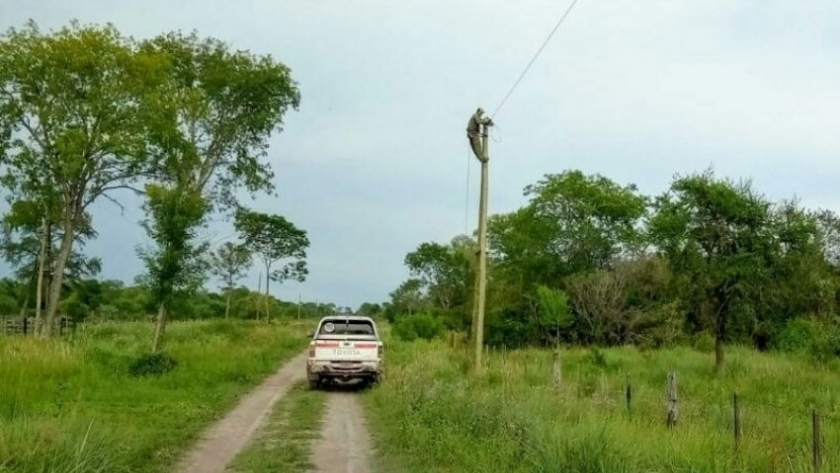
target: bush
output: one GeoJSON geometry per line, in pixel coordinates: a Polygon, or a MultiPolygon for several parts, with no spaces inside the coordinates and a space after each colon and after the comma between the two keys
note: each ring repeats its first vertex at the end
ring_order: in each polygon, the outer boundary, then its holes
{"type": "Polygon", "coordinates": [[[708,354],[713,352],[715,348],[715,339],[710,333],[706,332],[702,332],[694,339],[693,346],[697,351],[708,354]]]}
{"type": "Polygon", "coordinates": [[[426,313],[404,316],[397,319],[393,326],[393,333],[402,340],[409,341],[420,339],[431,340],[443,334],[445,328],[443,322],[439,317],[426,313]]]}
{"type": "Polygon", "coordinates": [[[817,361],[825,361],[840,354],[840,327],[832,323],[810,318],[795,318],[788,322],[775,341],[774,347],[780,351],[806,353],[817,361]]]}
{"type": "Polygon", "coordinates": [[[129,371],[132,376],[138,376],[159,375],[167,373],[173,370],[177,365],[177,361],[171,357],[163,353],[156,353],[143,355],[131,365],[129,371]]]}

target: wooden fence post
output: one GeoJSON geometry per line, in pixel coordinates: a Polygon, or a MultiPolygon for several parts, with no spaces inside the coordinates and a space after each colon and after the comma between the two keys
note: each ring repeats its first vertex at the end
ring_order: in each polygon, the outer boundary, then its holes
{"type": "Polygon", "coordinates": [[[820,422],[820,417],[817,411],[815,409],[812,414],[813,440],[813,463],[815,472],[819,472],[821,468],[821,445],[820,422]]]}
{"type": "Polygon", "coordinates": [[[22,323],[22,331],[24,336],[26,336],[28,333],[28,317],[24,317],[22,323]]]}
{"type": "Polygon", "coordinates": [[[667,419],[667,425],[669,429],[674,427],[676,424],[678,416],[678,402],[677,383],[676,372],[672,371],[668,375],[668,396],[667,419]]]}
{"type": "Polygon", "coordinates": [[[560,390],[562,383],[562,372],[561,361],[559,351],[555,350],[553,354],[552,373],[552,383],[554,390],[560,390]]]}
{"type": "Polygon", "coordinates": [[[629,374],[626,375],[626,380],[625,395],[628,418],[632,419],[631,403],[632,397],[632,392],[629,374]]]}
{"type": "Polygon", "coordinates": [[[736,392],[733,395],[734,422],[734,436],[735,446],[736,452],[739,448],[741,437],[741,426],[740,411],[739,398],[736,392]]]}

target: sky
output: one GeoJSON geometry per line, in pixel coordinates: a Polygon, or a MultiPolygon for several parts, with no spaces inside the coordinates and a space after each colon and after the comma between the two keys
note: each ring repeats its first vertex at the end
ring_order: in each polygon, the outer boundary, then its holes
{"type": "MultiPolygon", "coordinates": [[[[75,18],[84,23],[113,23],[122,33],[142,39],[175,29],[215,37],[238,49],[269,55],[289,66],[302,94],[301,107],[285,116],[283,131],[271,137],[269,155],[276,174],[277,197],[261,197],[247,204],[260,211],[282,214],[310,234],[309,276],[305,282],[276,284],[272,292],[283,299],[328,302],[354,307],[365,301],[382,301],[408,274],[403,262],[406,253],[426,241],[444,242],[476,227],[479,170],[465,137],[465,125],[477,106],[494,111],[572,0],[354,0],[227,0],[0,0],[0,29],[19,26],[31,17],[44,29],[59,28],[75,18]]],[[[509,212],[525,204],[522,189],[547,174],[573,169],[602,174],[622,184],[633,183],[650,196],[664,192],[675,174],[687,174],[713,167],[718,176],[749,179],[771,199],[798,198],[804,206],[840,211],[840,8],[840,2],[824,0],[797,2],[777,0],[580,0],[499,113],[490,146],[489,212],[509,212]]],[[[106,201],[95,204],[94,220],[100,236],[86,248],[103,260],[103,277],[130,281],[143,269],[134,249],[145,242],[138,201],[123,196],[125,211],[106,201]]],[[[216,220],[207,233],[215,244],[232,238],[232,225],[216,220]]],[[[259,272],[256,266],[244,283],[256,285],[259,272]]]]}

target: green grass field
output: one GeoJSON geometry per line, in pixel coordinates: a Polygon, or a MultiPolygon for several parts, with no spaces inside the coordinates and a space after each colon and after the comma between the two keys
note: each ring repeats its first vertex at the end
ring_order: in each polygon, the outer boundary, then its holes
{"type": "Polygon", "coordinates": [[[150,347],[152,324],[132,323],[89,325],[68,339],[43,341],[30,338],[0,337],[0,473],[80,473],[165,472],[202,429],[230,408],[235,399],[277,368],[282,361],[303,350],[309,325],[275,325],[217,321],[171,323],[167,331],[166,352],[177,361],[176,369],[159,376],[131,376],[131,364],[150,347]]]}
{"type": "Polygon", "coordinates": [[[559,391],[552,390],[552,353],[544,349],[488,353],[486,374],[481,379],[467,374],[470,363],[467,349],[453,349],[443,342],[388,343],[386,382],[365,396],[376,447],[383,458],[402,469],[418,473],[467,472],[475,473],[538,472],[590,473],[687,472],[812,472],[811,409],[816,408],[822,415],[822,471],[840,471],[840,365],[816,366],[807,359],[778,354],[763,354],[740,348],[729,349],[726,369],[717,377],[713,372],[713,355],[685,348],[641,352],[633,348],[606,349],[595,352],[583,348],[561,350],[563,384],[559,391]],[[665,426],[667,372],[676,370],[679,390],[679,420],[672,431],[665,426]],[[741,397],[743,436],[737,453],[734,447],[732,395],[737,391],[741,397]],[[628,376],[632,387],[631,412],[625,405],[625,384],[628,376]]]}

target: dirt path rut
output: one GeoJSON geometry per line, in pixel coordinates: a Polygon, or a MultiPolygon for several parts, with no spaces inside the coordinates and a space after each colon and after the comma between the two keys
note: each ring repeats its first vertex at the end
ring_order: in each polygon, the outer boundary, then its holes
{"type": "Polygon", "coordinates": [[[182,473],[223,473],[226,467],[245,446],[251,438],[263,419],[270,411],[272,407],[286,392],[294,384],[305,377],[306,352],[304,352],[285,364],[274,374],[240,400],[237,406],[222,419],[203,434],[198,442],[175,471],[182,473]]]}
{"type": "Polygon", "coordinates": [[[315,444],[312,454],[312,461],[315,466],[313,473],[372,473],[370,466],[371,449],[370,441],[364,420],[364,413],[358,399],[359,394],[352,392],[333,392],[328,395],[326,410],[323,420],[322,439],[315,444]]]}

